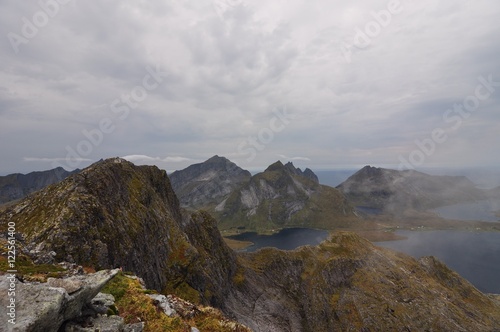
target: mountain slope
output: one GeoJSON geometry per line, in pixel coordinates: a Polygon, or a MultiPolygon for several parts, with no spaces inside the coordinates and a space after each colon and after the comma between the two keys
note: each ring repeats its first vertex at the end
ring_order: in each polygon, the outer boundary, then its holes
{"type": "Polygon", "coordinates": [[[78,172],[79,170],[69,172],[60,167],[54,169],[45,171],[33,172],[26,174],[20,174],[18,173],[0,177],[0,204],[23,198],[29,194],[50,185],[61,181],[70,175],[78,172]]]}
{"type": "Polygon", "coordinates": [[[378,247],[352,233],[338,232],[317,247],[305,246],[293,251],[286,252],[271,248],[264,249],[255,253],[239,255],[243,265],[251,267],[245,274],[246,282],[239,286],[239,292],[235,298],[230,298],[235,317],[255,331],[496,331],[500,326],[500,314],[498,304],[480,292],[454,272],[432,257],[425,257],[418,261],[405,255],[378,247]]]}
{"type": "Polygon", "coordinates": [[[208,301],[221,302],[216,298],[203,298],[204,291],[211,289],[211,293],[223,297],[224,291],[215,287],[215,283],[224,284],[224,280],[231,277],[234,259],[232,251],[224,245],[222,238],[211,240],[218,248],[218,252],[204,253],[197,249],[199,241],[206,241],[204,233],[219,234],[216,228],[205,227],[202,232],[198,228],[203,225],[204,215],[182,215],[177,198],[171,187],[166,172],[150,166],[138,166],[117,157],[96,163],[59,183],[48,187],[26,198],[0,215],[0,225],[5,229],[7,221],[15,222],[18,233],[23,234],[24,241],[19,241],[25,252],[32,252],[40,262],[50,261],[52,251],[56,253],[55,260],[74,262],[99,269],[121,267],[142,277],[149,288],[158,290],[193,289],[185,282],[191,278],[186,276],[186,268],[192,264],[191,268],[206,276],[202,281],[198,279],[191,282],[199,289],[204,289],[200,298],[208,301]],[[211,275],[211,257],[227,263],[223,266],[217,266],[217,274],[211,275]]]}
{"type": "Polygon", "coordinates": [[[484,192],[479,189],[466,177],[458,176],[434,176],[412,170],[401,171],[365,166],[336,188],[344,193],[353,205],[380,209],[386,212],[400,212],[411,209],[418,210],[424,210],[465,201],[474,201],[486,198],[484,192]]]}
{"type": "MultiPolygon", "coordinates": [[[[28,197],[0,214],[1,265],[6,267],[5,236],[8,222],[15,222],[17,233],[17,250],[36,259],[56,256],[55,261],[68,260],[96,268],[121,266],[145,279],[147,285],[166,294],[174,294],[192,302],[213,305],[256,331],[373,331],[406,330],[490,331],[500,328],[500,308],[498,304],[477,290],[459,276],[431,257],[417,261],[408,256],[377,247],[351,233],[338,233],[317,247],[306,246],[287,252],[269,248],[250,254],[237,254],[226,246],[217,228],[217,223],[207,212],[183,213],[165,172],[150,166],[136,166],[121,159],[116,158],[99,162],[57,184],[48,187],[28,197]]],[[[282,169],[284,165],[277,163],[256,180],[264,179],[270,188],[281,188],[278,183],[289,184],[290,177],[297,186],[322,191],[307,179],[299,179],[282,169]]],[[[172,330],[166,325],[164,331],[172,330]]]]}
{"type": "Polygon", "coordinates": [[[169,176],[174,190],[179,198],[182,207],[192,208],[194,209],[208,206],[220,203],[226,197],[241,184],[249,180],[251,176],[250,172],[242,169],[224,157],[215,156],[202,163],[192,165],[182,170],[176,171],[169,176]]]}
{"type": "Polygon", "coordinates": [[[320,185],[314,177],[306,176],[291,163],[284,165],[279,161],[269,166],[264,172],[255,175],[245,184],[230,194],[228,198],[216,207],[215,212],[219,220],[219,228],[224,229],[240,227],[252,230],[267,230],[298,226],[331,229],[348,225],[357,219],[353,212],[353,209],[338,190],[327,186],[320,185]]]}

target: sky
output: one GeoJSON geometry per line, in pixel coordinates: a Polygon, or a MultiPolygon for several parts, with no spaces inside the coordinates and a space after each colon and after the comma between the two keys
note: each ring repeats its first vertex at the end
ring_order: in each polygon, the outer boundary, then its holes
{"type": "Polygon", "coordinates": [[[0,0],[0,175],[63,167],[67,169],[82,168],[102,158],[119,156],[138,164],[153,164],[170,171],[180,169],[217,155],[224,156],[246,169],[259,169],[279,160],[315,170],[360,167],[367,164],[394,168],[500,166],[500,2],[488,0],[389,0],[316,1],[294,0],[107,1],[55,0],[28,1],[0,0]]]}

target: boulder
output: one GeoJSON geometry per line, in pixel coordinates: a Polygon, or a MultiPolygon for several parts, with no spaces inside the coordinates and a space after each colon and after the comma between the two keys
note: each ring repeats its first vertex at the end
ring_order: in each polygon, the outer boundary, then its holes
{"type": "MultiPolygon", "coordinates": [[[[57,331],[64,322],[70,320],[74,319],[80,316],[83,308],[97,295],[104,285],[118,273],[119,269],[113,270],[104,270],[93,274],[74,276],[60,281],[42,284],[35,284],[16,282],[15,290],[16,318],[16,324],[12,326],[11,331],[36,332],[57,331]],[[64,287],[66,287],[72,292],[70,295],[64,287]],[[63,287],[54,287],[51,285],[58,285],[63,287]]],[[[10,298],[3,295],[0,299],[0,313],[2,317],[7,317],[6,309],[10,298]]],[[[11,283],[8,275],[0,276],[0,289],[5,290],[9,289],[11,283]]]]}

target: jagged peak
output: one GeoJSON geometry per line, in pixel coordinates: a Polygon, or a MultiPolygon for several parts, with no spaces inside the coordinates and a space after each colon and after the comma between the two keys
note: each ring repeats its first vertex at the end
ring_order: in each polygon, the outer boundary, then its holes
{"type": "Polygon", "coordinates": [[[295,167],[293,163],[292,162],[288,162],[284,165],[281,161],[277,161],[268,167],[265,172],[270,171],[285,171],[292,174],[297,175],[308,178],[318,183],[319,183],[319,179],[318,178],[314,172],[308,168],[307,167],[305,171],[303,171],[299,168],[295,167]]]}

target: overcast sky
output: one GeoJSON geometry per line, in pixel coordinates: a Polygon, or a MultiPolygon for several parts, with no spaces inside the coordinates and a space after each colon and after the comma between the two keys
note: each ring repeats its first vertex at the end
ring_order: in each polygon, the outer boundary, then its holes
{"type": "Polygon", "coordinates": [[[84,167],[101,158],[120,156],[139,164],[155,164],[167,170],[176,170],[219,154],[248,169],[262,168],[279,159],[314,169],[353,167],[369,164],[377,166],[498,166],[500,162],[500,41],[500,2],[490,0],[312,1],[296,0],[116,1],[48,0],[34,1],[0,0],[0,30],[2,34],[0,49],[0,174],[49,169],[60,164],[67,169],[84,167]]]}

